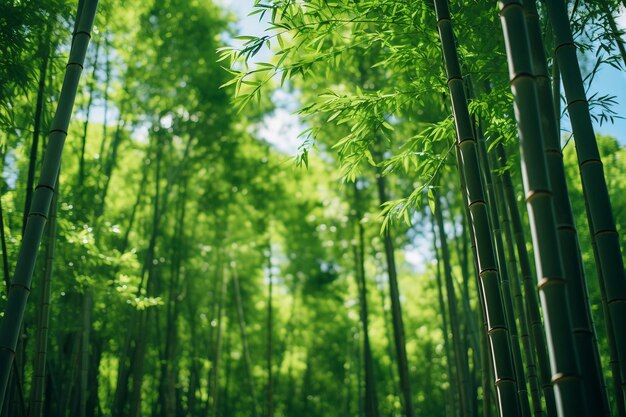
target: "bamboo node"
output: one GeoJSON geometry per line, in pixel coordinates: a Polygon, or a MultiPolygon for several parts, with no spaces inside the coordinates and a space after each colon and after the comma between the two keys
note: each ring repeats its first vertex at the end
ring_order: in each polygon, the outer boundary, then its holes
{"type": "Polygon", "coordinates": [[[591,165],[596,164],[603,165],[602,161],[600,159],[596,159],[595,158],[591,159],[588,159],[580,163],[579,166],[581,169],[587,165],[591,165]]]}
{"type": "Polygon", "coordinates": [[[542,290],[552,285],[565,285],[566,283],[565,279],[561,278],[554,278],[542,277],[538,282],[538,286],[539,290],[542,290]]]}
{"type": "Polygon", "coordinates": [[[47,222],[48,217],[45,214],[37,212],[30,212],[28,215],[28,217],[33,216],[38,216],[44,218],[47,222]]]}
{"type": "Polygon", "coordinates": [[[58,128],[54,128],[49,131],[49,134],[56,132],[62,133],[67,136],[68,134],[68,132],[66,130],[58,128]]]}
{"type": "Polygon", "coordinates": [[[575,49],[577,48],[573,42],[563,42],[556,46],[554,50],[556,54],[560,48],[567,47],[572,47],[575,49]]]}
{"type": "Polygon", "coordinates": [[[562,382],[566,382],[570,380],[580,380],[580,375],[573,373],[559,372],[561,373],[555,373],[551,379],[551,384],[555,385],[562,382]]]}
{"type": "Polygon", "coordinates": [[[546,197],[551,198],[552,194],[551,190],[545,190],[539,189],[537,190],[529,190],[526,194],[525,199],[526,203],[530,203],[537,198],[542,197],[546,197]]]}
{"type": "Polygon", "coordinates": [[[509,8],[513,7],[517,7],[521,9],[523,9],[522,4],[516,1],[512,1],[502,5],[499,12],[500,16],[502,16],[509,8]]]}
{"type": "Polygon", "coordinates": [[[11,283],[11,289],[15,288],[13,287],[18,287],[22,288],[28,292],[29,293],[31,292],[30,288],[25,285],[18,283],[11,283]]]}
{"type": "Polygon", "coordinates": [[[73,65],[79,66],[81,68],[81,72],[84,68],[84,67],[81,63],[77,62],[74,62],[70,61],[66,64],[66,68],[67,68],[73,65]]]}
{"type": "Polygon", "coordinates": [[[594,231],[593,236],[594,240],[598,237],[605,235],[616,235],[618,234],[616,230],[614,228],[610,228],[608,229],[604,229],[597,231],[599,230],[594,231]]]}
{"type": "Polygon", "coordinates": [[[2,351],[2,350],[10,352],[14,357],[15,354],[15,350],[14,350],[7,346],[0,346],[0,351],[2,351]]]}

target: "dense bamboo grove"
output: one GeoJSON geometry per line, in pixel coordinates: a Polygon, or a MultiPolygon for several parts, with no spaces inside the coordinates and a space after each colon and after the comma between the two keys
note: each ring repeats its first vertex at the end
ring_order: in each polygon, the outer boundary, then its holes
{"type": "Polygon", "coordinates": [[[547,417],[626,416],[626,281],[624,267],[626,212],[625,64],[625,2],[502,0],[497,2],[361,0],[182,1],[0,0],[0,244],[3,280],[0,299],[0,417],[179,417],[291,417],[336,416],[547,417]]]}

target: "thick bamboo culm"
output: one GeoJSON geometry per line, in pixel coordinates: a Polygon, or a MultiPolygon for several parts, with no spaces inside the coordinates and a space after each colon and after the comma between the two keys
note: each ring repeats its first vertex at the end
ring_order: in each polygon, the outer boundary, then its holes
{"type": "Polygon", "coordinates": [[[601,291],[606,312],[611,318],[605,321],[612,324],[607,330],[615,341],[622,391],[626,395],[626,279],[618,235],[613,216],[603,167],[593,127],[584,86],[565,2],[561,0],[550,0],[546,2],[548,14],[555,38],[555,56],[559,66],[574,138],[586,205],[588,222],[596,249],[594,253],[596,263],[601,271],[599,275],[601,291]]]}
{"type": "Polygon", "coordinates": [[[562,257],[556,226],[551,185],[545,156],[536,85],[530,51],[528,35],[523,7],[519,0],[498,1],[507,53],[511,89],[514,97],[515,113],[519,131],[522,174],[535,254],[535,261],[546,330],[552,377],[552,383],[554,388],[558,415],[562,417],[569,416],[589,416],[587,393],[584,389],[579,366],[579,354],[574,341],[572,321],[570,316],[567,283],[563,272],[562,257]]]}
{"type": "Polygon", "coordinates": [[[55,190],[63,149],[72,112],[95,17],[98,0],[84,0],[79,2],[76,30],[73,35],[72,45],[59,100],[48,138],[48,146],[44,156],[40,178],[34,194],[10,289],[4,317],[0,329],[0,410],[3,406],[11,367],[13,362],[28,297],[30,293],[32,278],[39,247],[55,190]]]}
{"type": "Polygon", "coordinates": [[[570,314],[572,321],[575,342],[580,356],[580,363],[584,386],[590,401],[590,409],[595,410],[598,416],[609,416],[610,413],[596,340],[595,332],[593,326],[578,238],[571,203],[569,197],[560,143],[559,131],[553,107],[552,89],[547,62],[543,45],[539,18],[534,0],[525,0],[524,5],[534,72],[537,88],[539,111],[541,115],[541,124],[544,142],[544,150],[552,189],[558,235],[564,261],[563,264],[570,304],[570,314]]]}
{"type": "Polygon", "coordinates": [[[495,383],[498,394],[498,412],[503,417],[520,417],[520,408],[509,334],[501,292],[495,252],[493,246],[487,203],[482,184],[482,177],[478,158],[476,138],[475,138],[469,113],[464,83],[461,73],[447,0],[435,0],[435,6],[438,29],[445,63],[448,86],[451,97],[457,135],[457,143],[461,156],[460,167],[466,180],[467,202],[471,215],[472,227],[474,231],[480,280],[480,289],[484,297],[483,309],[487,320],[487,328],[491,346],[492,361],[494,365],[495,383]]]}

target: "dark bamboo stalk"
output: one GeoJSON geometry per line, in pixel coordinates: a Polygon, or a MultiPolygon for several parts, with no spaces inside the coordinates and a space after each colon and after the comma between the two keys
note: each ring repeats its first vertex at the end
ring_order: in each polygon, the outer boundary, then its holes
{"type": "Polygon", "coordinates": [[[85,120],[83,124],[83,128],[81,140],[81,149],[79,159],[78,175],[79,193],[82,192],[82,187],[84,183],[85,175],[85,155],[88,133],[89,120],[90,118],[94,95],[95,86],[97,81],[97,70],[100,46],[100,42],[96,42],[96,46],[93,61],[92,77],[89,81],[87,90],[88,98],[85,109],[85,120]]]}
{"type": "Polygon", "coordinates": [[[355,182],[353,187],[354,195],[354,201],[353,206],[354,216],[355,232],[357,243],[353,246],[355,266],[355,276],[357,283],[359,302],[359,308],[360,318],[363,335],[363,343],[362,352],[364,364],[365,382],[365,388],[364,405],[366,417],[378,417],[378,399],[376,389],[376,381],[375,372],[369,334],[369,312],[367,300],[367,283],[365,269],[365,245],[364,228],[362,224],[362,215],[360,207],[361,202],[360,193],[357,182],[355,182]]]}
{"type": "Polygon", "coordinates": [[[446,356],[447,364],[446,368],[449,384],[451,401],[446,403],[446,415],[450,417],[457,415],[455,410],[461,410],[462,408],[457,397],[457,392],[456,388],[461,386],[456,375],[456,370],[453,366],[454,358],[451,351],[449,339],[447,314],[445,306],[446,306],[443,295],[443,289],[441,267],[441,259],[437,243],[436,220],[433,214],[431,222],[431,230],[433,237],[433,248],[435,256],[436,266],[436,276],[438,295],[439,312],[442,322],[442,328],[444,343],[444,351],[446,356]]]}
{"type": "Polygon", "coordinates": [[[255,417],[258,415],[258,407],[255,387],[252,370],[252,366],[246,329],[246,325],[241,293],[236,263],[233,261],[231,264],[231,275],[235,300],[237,314],[240,334],[243,351],[243,357],[245,364],[249,393],[252,402],[251,415],[255,417]]]}
{"type": "Polygon", "coordinates": [[[616,344],[622,391],[626,396],[626,279],[618,235],[615,224],[600,154],[593,127],[584,85],[576,52],[576,48],[571,31],[565,2],[561,0],[550,0],[546,2],[548,14],[555,38],[555,54],[560,70],[574,137],[587,212],[587,216],[592,238],[596,246],[595,259],[602,272],[598,277],[604,281],[600,286],[605,288],[603,294],[606,298],[607,310],[612,327],[607,329],[614,339],[616,344]]]}
{"type": "Polygon", "coordinates": [[[272,254],[272,248],[271,241],[268,241],[268,251],[267,255],[268,269],[268,293],[267,316],[267,375],[267,417],[273,417],[274,413],[274,388],[273,365],[273,321],[273,295],[272,254]]]}
{"type": "Polygon", "coordinates": [[[51,28],[46,28],[46,39],[42,40],[40,49],[41,57],[41,64],[39,70],[39,77],[37,95],[34,119],[32,141],[30,150],[26,189],[26,193],[23,218],[22,227],[22,234],[24,233],[30,208],[32,201],[32,197],[39,141],[43,114],[45,89],[46,85],[46,75],[50,53],[50,34],[51,28]]]}
{"type": "Polygon", "coordinates": [[[524,8],[529,37],[529,44],[532,55],[533,70],[536,80],[539,112],[542,116],[541,125],[544,141],[544,149],[551,186],[552,186],[555,216],[559,241],[565,261],[563,264],[570,304],[570,314],[574,331],[574,339],[579,355],[581,369],[585,390],[588,394],[591,409],[598,415],[609,416],[610,412],[598,350],[595,333],[591,318],[591,313],[577,233],[569,196],[560,143],[560,136],[553,106],[554,101],[547,62],[543,45],[539,17],[534,0],[524,0],[524,8]]]}
{"type": "Polygon", "coordinates": [[[217,332],[213,358],[213,365],[211,370],[212,376],[212,383],[210,396],[212,401],[211,406],[211,417],[217,417],[219,409],[219,380],[222,349],[222,340],[224,324],[223,323],[223,300],[225,296],[227,279],[224,276],[223,270],[220,273],[220,278],[221,282],[220,287],[217,316],[217,332]]]}
{"type": "MultiPolygon", "coordinates": [[[[520,348],[520,344],[515,317],[509,277],[510,272],[508,269],[501,232],[501,225],[497,205],[490,165],[484,138],[481,127],[477,125],[476,130],[478,137],[478,147],[479,159],[483,169],[490,211],[490,218],[493,230],[498,266],[500,273],[500,280],[506,316],[509,328],[514,363],[517,380],[522,416],[530,416],[530,406],[522,357],[520,348]]],[[[533,405],[535,410],[539,410],[539,415],[541,415],[541,402],[538,384],[536,379],[531,382],[533,405]]]]}
{"type": "Polygon", "coordinates": [[[539,373],[539,378],[546,403],[546,412],[549,417],[555,417],[557,414],[554,390],[551,384],[550,369],[546,340],[538,302],[535,281],[533,277],[528,250],[526,246],[526,239],[523,227],[522,218],[518,206],[512,179],[508,168],[506,153],[503,144],[497,145],[497,151],[500,162],[499,169],[505,169],[502,175],[507,206],[511,217],[516,249],[519,259],[525,298],[524,297],[529,322],[531,339],[535,348],[539,373]]]}
{"type": "Polygon", "coordinates": [[[437,189],[433,189],[435,206],[434,213],[438,229],[439,239],[443,264],[443,269],[447,300],[447,304],[452,334],[452,340],[458,380],[462,415],[468,417],[472,415],[470,395],[470,391],[469,369],[467,361],[467,351],[463,341],[458,314],[458,304],[452,276],[452,271],[450,262],[451,256],[448,246],[444,225],[439,194],[437,189]]]}
{"type": "Polygon", "coordinates": [[[520,415],[520,411],[516,379],[512,358],[509,333],[502,299],[495,253],[492,241],[492,233],[489,223],[487,202],[483,191],[481,169],[478,161],[477,146],[468,109],[464,83],[461,73],[447,0],[435,0],[435,6],[439,33],[445,63],[448,86],[451,98],[457,136],[457,144],[461,157],[459,161],[459,174],[465,178],[467,195],[466,204],[469,208],[477,253],[477,261],[479,276],[479,290],[484,301],[482,308],[486,319],[491,347],[492,361],[494,365],[495,383],[499,398],[498,407],[501,416],[516,417],[520,415]]]}
{"type": "Polygon", "coordinates": [[[544,150],[544,142],[539,112],[537,91],[530,51],[528,35],[523,7],[519,0],[499,0],[499,6],[509,66],[509,74],[520,140],[521,159],[523,179],[535,253],[536,266],[547,335],[553,386],[555,387],[558,415],[563,416],[577,415],[584,416],[589,415],[588,393],[584,391],[579,363],[580,355],[574,341],[566,279],[564,274],[562,253],[557,233],[557,225],[554,210],[554,200],[544,150]]]}
{"type": "Polygon", "coordinates": [[[69,59],[56,113],[51,128],[47,150],[45,154],[39,182],[34,194],[31,208],[20,249],[4,317],[0,326],[0,409],[2,409],[7,389],[7,384],[14,357],[27,300],[30,290],[38,249],[56,185],[62,153],[85,56],[97,7],[98,0],[85,0],[78,19],[77,29],[74,34],[69,59]]]}
{"type": "Polygon", "coordinates": [[[56,240],[56,218],[58,194],[59,187],[57,183],[57,191],[53,198],[50,213],[50,220],[48,224],[46,253],[45,260],[45,268],[39,306],[36,340],[35,345],[35,357],[31,387],[31,392],[30,405],[28,417],[43,417],[44,396],[46,376],[46,371],[47,343],[49,327],[51,285],[53,270],[53,263],[56,240]]]}
{"type": "MultiPolygon", "coordinates": [[[[392,322],[395,350],[404,410],[406,417],[415,417],[408,368],[408,361],[406,351],[406,341],[403,322],[396,268],[394,247],[392,237],[390,231],[386,228],[383,238],[389,283],[392,322]]],[[[386,182],[379,168],[376,177],[379,200],[381,205],[387,201],[386,188],[386,182]]]]}
{"type": "MultiPolygon", "coordinates": [[[[533,401],[533,411],[536,416],[544,416],[545,414],[542,404],[542,398],[541,385],[537,373],[534,344],[530,332],[530,328],[528,322],[528,314],[526,310],[518,269],[518,264],[515,249],[513,235],[511,229],[511,221],[507,211],[502,180],[500,175],[495,175],[494,180],[495,190],[496,194],[495,199],[498,204],[500,220],[504,235],[504,241],[506,246],[508,265],[508,270],[510,274],[512,290],[514,301],[515,316],[518,317],[520,325],[520,335],[523,347],[525,363],[533,401]]],[[[497,161],[493,166],[497,166],[497,161]]]]}

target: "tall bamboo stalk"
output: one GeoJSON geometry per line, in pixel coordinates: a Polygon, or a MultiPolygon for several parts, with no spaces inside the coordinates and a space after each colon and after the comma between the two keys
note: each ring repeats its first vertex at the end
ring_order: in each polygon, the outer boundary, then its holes
{"type": "MultiPolygon", "coordinates": [[[[391,303],[391,313],[396,359],[398,370],[405,417],[414,417],[415,415],[411,390],[406,349],[406,342],[399,291],[395,258],[395,252],[391,233],[387,228],[384,232],[383,240],[387,265],[387,272],[389,283],[389,292],[391,303]]],[[[378,194],[381,206],[387,201],[386,186],[386,182],[381,169],[378,168],[376,175],[378,194]]]]}
{"type": "Polygon", "coordinates": [[[3,279],[5,286],[5,291],[7,295],[10,288],[10,278],[9,265],[6,241],[5,228],[4,223],[5,225],[4,217],[2,201],[0,191],[0,245],[2,252],[2,261],[3,279]]]}
{"type": "Polygon", "coordinates": [[[266,359],[267,365],[267,417],[273,417],[274,413],[274,386],[273,363],[273,353],[274,349],[273,338],[273,324],[274,320],[273,313],[273,279],[272,270],[273,266],[272,261],[272,246],[271,241],[268,241],[267,263],[268,273],[268,292],[267,315],[267,355],[266,359]]]}
{"type": "Polygon", "coordinates": [[[224,308],[223,304],[226,290],[227,281],[222,270],[219,271],[220,279],[220,286],[216,320],[217,320],[217,332],[213,354],[211,371],[212,377],[212,384],[210,394],[211,401],[210,416],[213,417],[217,417],[219,413],[219,381],[222,350],[222,339],[224,326],[223,321],[224,314],[223,313],[224,308]]]}
{"type": "Polygon", "coordinates": [[[445,64],[448,86],[451,98],[457,136],[457,144],[461,156],[459,163],[460,176],[464,177],[467,193],[466,204],[469,208],[476,247],[479,278],[479,291],[484,300],[482,307],[485,316],[491,347],[492,361],[494,365],[495,383],[499,398],[498,407],[501,416],[516,417],[520,415],[520,409],[509,334],[501,292],[499,277],[493,243],[486,198],[483,191],[481,169],[478,161],[477,146],[469,113],[464,83],[461,72],[447,0],[435,0],[435,7],[438,27],[445,64]]]}
{"type": "MultiPolygon", "coordinates": [[[[546,410],[549,417],[553,417],[557,414],[554,390],[551,384],[550,367],[547,349],[547,344],[537,297],[536,287],[531,267],[521,215],[517,203],[515,191],[509,170],[504,170],[502,177],[506,203],[511,219],[516,250],[519,258],[520,269],[524,291],[524,297],[530,330],[531,339],[535,348],[540,381],[546,403],[546,410]]],[[[501,169],[507,168],[507,158],[503,144],[498,144],[497,149],[501,169]]]]}
{"type": "MultiPolygon", "coordinates": [[[[505,311],[510,333],[513,358],[517,380],[522,416],[530,416],[530,406],[519,339],[515,317],[509,277],[510,272],[507,264],[501,232],[501,226],[491,170],[484,137],[480,126],[475,126],[478,138],[478,148],[479,158],[484,173],[490,212],[490,218],[493,230],[496,252],[505,311]]],[[[531,379],[531,393],[535,411],[541,416],[541,401],[539,393],[539,387],[536,379],[531,379]]]]}
{"type": "Polygon", "coordinates": [[[435,255],[436,267],[436,275],[439,310],[439,314],[442,322],[442,330],[443,334],[444,350],[446,357],[447,364],[446,368],[449,385],[449,395],[452,399],[446,403],[446,414],[448,417],[457,416],[456,411],[461,409],[460,403],[458,403],[456,388],[461,387],[456,376],[456,371],[453,365],[454,359],[451,351],[448,332],[448,324],[447,315],[443,293],[443,288],[441,268],[441,258],[437,243],[436,220],[433,214],[431,222],[431,230],[433,237],[433,250],[435,255]]]}
{"type": "Polygon", "coordinates": [[[95,51],[93,61],[93,67],[91,79],[89,80],[87,92],[88,98],[85,108],[85,119],[83,124],[83,128],[81,140],[81,148],[79,160],[78,175],[78,191],[82,193],[82,187],[84,183],[85,175],[85,154],[87,142],[89,121],[94,97],[94,92],[97,81],[97,74],[98,62],[100,46],[100,42],[96,42],[95,51]]]}
{"type": "Polygon", "coordinates": [[[613,327],[607,328],[607,332],[612,333],[617,349],[622,390],[626,396],[626,279],[618,235],[614,220],[602,163],[592,123],[586,94],[570,26],[565,2],[561,0],[548,0],[546,4],[555,39],[555,54],[560,70],[573,132],[586,207],[588,221],[593,241],[596,246],[595,259],[601,271],[598,278],[604,281],[601,285],[603,297],[606,301],[606,309],[613,327]]]}
{"type": "Polygon", "coordinates": [[[364,228],[362,223],[362,215],[360,207],[361,202],[360,193],[357,182],[355,182],[353,187],[354,195],[354,219],[356,242],[353,246],[355,266],[355,276],[358,290],[359,302],[359,312],[363,336],[362,338],[363,342],[362,350],[364,365],[365,389],[364,404],[366,417],[378,417],[378,399],[376,389],[376,381],[375,372],[369,334],[369,312],[367,298],[368,290],[365,269],[365,245],[364,228]]]}
{"type": "Polygon", "coordinates": [[[462,335],[458,313],[458,308],[457,299],[452,276],[451,261],[443,219],[440,199],[438,191],[434,188],[435,201],[434,213],[438,229],[441,251],[447,300],[448,311],[452,333],[452,340],[460,397],[460,403],[463,416],[468,417],[472,415],[470,395],[471,390],[470,388],[469,371],[467,353],[462,335]]]}
{"type": "Polygon", "coordinates": [[[41,417],[43,414],[44,396],[46,376],[46,369],[47,343],[49,327],[51,286],[56,239],[56,219],[58,192],[59,187],[57,183],[57,190],[52,201],[52,205],[50,211],[50,220],[48,224],[47,237],[47,243],[45,259],[45,268],[39,306],[38,317],[36,340],[35,344],[36,348],[31,387],[30,407],[28,417],[41,417]]]}
{"type": "Polygon", "coordinates": [[[573,327],[569,311],[569,300],[562,262],[562,254],[556,228],[552,190],[545,157],[536,86],[523,7],[519,0],[499,0],[499,6],[508,60],[511,88],[514,98],[515,112],[520,139],[521,158],[523,179],[535,253],[535,259],[548,342],[548,350],[551,362],[552,382],[555,389],[557,405],[557,411],[560,416],[588,415],[588,393],[584,390],[579,364],[579,353],[573,337],[573,327]]]}
{"type": "Polygon", "coordinates": [[[50,55],[51,29],[48,24],[45,38],[41,39],[41,44],[39,49],[41,56],[41,61],[39,71],[39,77],[33,128],[33,133],[31,146],[30,150],[26,189],[26,193],[22,226],[22,235],[26,226],[29,210],[31,206],[34,181],[38,149],[42,120],[44,105],[44,99],[46,83],[46,74],[48,67],[48,63],[50,55]]]}
{"type": "Polygon", "coordinates": [[[0,326],[0,410],[3,405],[9,376],[14,357],[27,300],[30,290],[35,262],[45,223],[47,219],[57,179],[64,144],[83,65],[98,4],[98,0],[84,0],[78,20],[77,29],[74,34],[69,58],[56,112],[52,124],[39,182],[33,196],[33,200],[22,241],[5,311],[5,315],[0,326]]]}
{"type": "Polygon", "coordinates": [[[524,0],[524,7],[534,74],[536,80],[538,100],[538,108],[541,115],[541,125],[544,141],[544,149],[550,181],[552,188],[558,236],[565,262],[563,264],[570,304],[570,314],[574,331],[574,338],[580,357],[580,365],[585,389],[588,394],[591,408],[598,415],[608,416],[610,413],[596,340],[595,332],[592,322],[579,243],[571,203],[569,197],[560,143],[560,136],[553,106],[552,88],[543,44],[539,17],[534,0],[524,0]]]}
{"type": "Polygon", "coordinates": [[[248,341],[247,337],[245,317],[243,307],[242,298],[238,275],[237,266],[233,260],[231,263],[231,276],[235,300],[235,305],[236,309],[243,352],[243,357],[245,364],[249,393],[250,398],[252,402],[251,415],[255,417],[258,415],[258,408],[255,385],[254,382],[248,341]]]}
{"type": "MultiPolygon", "coordinates": [[[[518,317],[520,324],[520,334],[524,352],[524,357],[533,400],[533,411],[536,416],[546,416],[542,404],[541,386],[537,373],[537,369],[533,339],[530,333],[530,327],[528,323],[528,313],[524,303],[524,298],[518,270],[518,264],[515,249],[510,217],[507,211],[502,180],[499,175],[494,175],[494,183],[499,216],[503,231],[507,254],[508,270],[510,274],[510,278],[514,302],[515,316],[518,317]]],[[[548,388],[551,392],[551,388],[548,383],[548,388]]],[[[496,161],[494,167],[498,166],[496,161]]]]}

